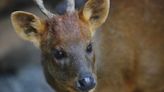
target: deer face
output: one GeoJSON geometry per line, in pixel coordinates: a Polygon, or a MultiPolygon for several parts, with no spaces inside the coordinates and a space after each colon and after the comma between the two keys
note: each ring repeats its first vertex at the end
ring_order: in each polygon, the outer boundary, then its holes
{"type": "MultiPolygon", "coordinates": [[[[33,42],[36,46],[40,47],[42,54],[42,64],[44,68],[45,75],[48,82],[57,92],[88,92],[92,89],[94,89],[96,84],[95,63],[95,57],[94,53],[92,37],[94,32],[105,20],[108,14],[109,2],[108,0],[101,1],[102,5],[101,7],[94,7],[97,6],[95,5],[101,3],[94,0],[89,0],[86,4],[84,8],[81,12],[73,11],[73,10],[72,6],[68,8],[68,9],[67,13],[61,16],[56,16],[45,10],[42,11],[47,15],[50,16],[47,20],[42,20],[40,19],[36,16],[30,13],[19,11],[13,13],[12,16],[12,22],[14,27],[16,31],[21,37],[25,39],[33,42]],[[101,12],[97,12],[98,8],[101,12]]],[[[43,5],[40,5],[41,3],[38,5],[44,9],[43,5]]],[[[72,4],[67,4],[70,5],[74,5],[72,4]]],[[[71,3],[71,0],[67,0],[70,1],[71,3]]]]}
{"type": "Polygon", "coordinates": [[[69,90],[72,92],[71,90],[78,91],[76,90],[81,90],[83,91],[91,89],[95,87],[96,83],[94,68],[94,52],[92,48],[92,44],[93,44],[91,36],[91,32],[89,28],[88,29],[87,24],[79,19],[78,13],[73,14],[61,16],[55,18],[55,17],[51,20],[47,20],[47,25],[48,29],[47,33],[44,33],[44,37],[41,41],[41,46],[43,57],[43,64],[45,68],[45,72],[47,75],[48,82],[57,90],[60,92],[64,92],[69,90]],[[49,77],[54,78],[50,80],[49,81],[49,77]],[[51,82],[54,81],[53,83],[51,82]]]}

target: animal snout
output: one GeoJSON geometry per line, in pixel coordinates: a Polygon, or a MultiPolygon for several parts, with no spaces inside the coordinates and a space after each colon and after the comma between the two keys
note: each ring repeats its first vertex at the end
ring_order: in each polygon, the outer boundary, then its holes
{"type": "Polygon", "coordinates": [[[96,82],[95,78],[91,75],[85,75],[81,77],[80,77],[77,82],[77,86],[79,90],[84,91],[88,91],[94,88],[96,84],[96,82]]]}

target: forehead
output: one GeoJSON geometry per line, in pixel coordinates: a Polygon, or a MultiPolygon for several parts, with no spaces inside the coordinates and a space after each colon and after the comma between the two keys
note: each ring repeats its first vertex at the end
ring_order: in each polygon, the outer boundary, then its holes
{"type": "Polygon", "coordinates": [[[60,16],[55,17],[49,20],[48,20],[47,24],[48,22],[48,29],[51,35],[51,39],[55,39],[54,42],[55,43],[60,45],[61,44],[68,44],[82,42],[86,42],[90,40],[91,38],[91,32],[89,28],[89,25],[85,22],[80,19],[78,15],[78,13],[74,13],[72,14],[68,14],[60,16]]]}

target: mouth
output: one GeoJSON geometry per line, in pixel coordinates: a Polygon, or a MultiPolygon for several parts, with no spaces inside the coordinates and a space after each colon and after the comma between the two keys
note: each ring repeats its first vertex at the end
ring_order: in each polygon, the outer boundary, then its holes
{"type": "MultiPolygon", "coordinates": [[[[89,76],[90,77],[86,76],[86,77],[80,79],[80,77],[77,82],[77,80],[71,81],[64,83],[64,86],[60,88],[64,91],[62,92],[93,92],[95,90],[96,86],[96,80],[89,76]]],[[[62,83],[61,85],[63,85],[62,83]]]]}
{"type": "Polygon", "coordinates": [[[83,91],[78,88],[79,87],[74,87],[70,86],[66,92],[93,92],[94,89],[92,89],[88,91],[83,91]]]}
{"type": "MultiPolygon", "coordinates": [[[[89,91],[82,91],[75,88],[74,88],[70,87],[72,88],[68,88],[64,91],[64,89],[62,92],[93,92],[94,89],[93,89],[89,91]]],[[[57,89],[56,91],[58,92],[57,89]]],[[[59,92],[60,92],[60,91],[59,90],[59,92]]]]}

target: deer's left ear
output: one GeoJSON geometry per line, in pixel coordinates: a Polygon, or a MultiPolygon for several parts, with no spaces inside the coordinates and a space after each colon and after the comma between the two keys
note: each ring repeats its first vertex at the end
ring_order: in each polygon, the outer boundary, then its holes
{"type": "Polygon", "coordinates": [[[24,39],[32,42],[36,45],[38,46],[40,42],[40,38],[41,34],[45,31],[45,23],[38,18],[38,17],[31,13],[20,11],[15,11],[17,12],[13,12],[11,16],[12,23],[14,28],[16,32],[20,37],[24,39]]]}
{"type": "Polygon", "coordinates": [[[82,12],[83,14],[84,19],[90,22],[92,27],[96,29],[97,28],[101,26],[105,21],[107,18],[109,11],[109,6],[110,0],[88,0],[84,6],[84,8],[82,12]]]}

